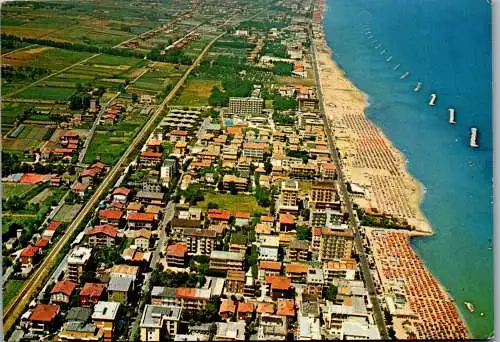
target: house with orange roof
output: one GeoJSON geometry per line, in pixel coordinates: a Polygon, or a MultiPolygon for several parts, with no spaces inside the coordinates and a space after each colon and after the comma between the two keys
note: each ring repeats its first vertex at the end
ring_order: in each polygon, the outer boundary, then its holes
{"type": "Polygon", "coordinates": [[[182,268],[186,267],[187,246],[185,243],[178,243],[170,245],[167,248],[166,254],[167,260],[167,265],[170,267],[175,267],[182,268]]]}
{"type": "Polygon", "coordinates": [[[127,221],[127,225],[129,229],[144,229],[153,230],[156,222],[154,213],[144,213],[134,212],[129,214],[128,214],[126,219],[127,221]]]}
{"type": "Polygon", "coordinates": [[[247,302],[240,302],[238,303],[237,312],[237,319],[240,320],[244,320],[253,318],[253,315],[255,311],[255,307],[253,303],[247,302]]]}
{"type": "Polygon", "coordinates": [[[189,134],[187,131],[183,130],[171,130],[167,135],[169,139],[169,141],[173,142],[182,141],[184,142],[188,140],[188,136],[189,134]]]}
{"type": "Polygon", "coordinates": [[[70,302],[70,298],[73,293],[75,289],[77,284],[69,280],[63,280],[56,283],[52,289],[50,293],[51,294],[50,299],[51,303],[63,304],[67,304],[70,302]]]}
{"type": "Polygon", "coordinates": [[[118,227],[121,225],[121,221],[123,217],[123,213],[121,210],[111,209],[104,209],[99,211],[98,216],[101,224],[107,224],[112,225],[116,227],[118,227]]]}
{"type": "Polygon", "coordinates": [[[130,195],[131,194],[131,190],[127,188],[123,187],[117,187],[119,188],[115,188],[112,193],[113,201],[119,202],[122,203],[127,203],[130,195]]]}
{"type": "Polygon", "coordinates": [[[161,146],[161,141],[157,139],[153,138],[147,142],[147,150],[155,152],[160,152],[161,146]]]}
{"type": "Polygon", "coordinates": [[[209,220],[211,224],[229,224],[230,216],[231,218],[231,213],[229,210],[223,209],[209,209],[207,214],[208,220],[209,220]]]}
{"type": "Polygon", "coordinates": [[[259,280],[263,281],[264,280],[269,276],[276,275],[276,276],[281,274],[280,273],[282,268],[282,263],[278,261],[277,261],[260,260],[259,265],[259,271],[258,276],[259,280]]]}
{"type": "Polygon", "coordinates": [[[140,229],[135,232],[134,245],[136,245],[138,249],[145,251],[149,250],[151,243],[152,232],[150,230],[144,229],[140,229]]]}
{"type": "Polygon", "coordinates": [[[296,229],[295,220],[294,216],[292,214],[288,214],[282,213],[283,214],[279,214],[279,218],[278,227],[279,231],[284,232],[294,231],[296,229]]]}
{"type": "Polygon", "coordinates": [[[173,154],[177,155],[182,156],[186,154],[187,150],[188,143],[185,141],[177,141],[174,146],[173,154]]]}
{"type": "Polygon", "coordinates": [[[276,315],[281,316],[290,317],[294,317],[295,315],[295,300],[293,299],[289,299],[279,298],[277,301],[277,306],[276,315]]]}
{"type": "Polygon", "coordinates": [[[222,299],[219,311],[219,316],[220,316],[222,320],[231,320],[236,312],[236,306],[233,301],[232,299],[222,299]]]}
{"type": "Polygon", "coordinates": [[[225,290],[227,294],[243,294],[245,289],[245,279],[246,281],[245,273],[244,271],[229,270],[227,273],[225,285],[225,290]]]}
{"type": "Polygon", "coordinates": [[[54,235],[56,231],[62,224],[62,222],[56,220],[52,220],[47,226],[47,227],[42,234],[42,238],[46,239],[50,241],[54,235]]]}
{"type": "Polygon", "coordinates": [[[228,126],[230,127],[226,127],[227,135],[230,136],[234,137],[237,136],[243,136],[243,131],[242,127],[232,126],[228,126]]]}
{"type": "Polygon", "coordinates": [[[244,143],[243,146],[243,150],[242,155],[250,158],[254,161],[258,162],[262,162],[265,154],[267,150],[267,145],[258,143],[244,143]]]}
{"type": "Polygon", "coordinates": [[[88,189],[90,184],[88,183],[84,183],[76,182],[71,186],[71,190],[79,197],[83,199],[85,195],[87,190],[88,189]]]}
{"type": "Polygon", "coordinates": [[[118,231],[113,225],[105,224],[103,225],[99,225],[88,231],[87,234],[89,238],[89,246],[91,247],[104,246],[108,247],[116,245],[118,231]]]}
{"type": "Polygon", "coordinates": [[[271,227],[268,225],[262,223],[258,223],[255,227],[256,239],[259,240],[262,236],[271,235],[271,227]]]}
{"type": "Polygon", "coordinates": [[[154,167],[160,163],[161,161],[162,155],[160,152],[144,151],[140,153],[139,160],[139,165],[145,167],[154,167]]]}
{"type": "Polygon", "coordinates": [[[34,246],[40,248],[42,250],[47,249],[50,243],[51,242],[47,239],[43,238],[38,240],[37,240],[34,246]]]}
{"type": "Polygon", "coordinates": [[[243,212],[237,211],[234,213],[235,221],[235,225],[239,227],[247,226],[249,223],[251,216],[249,212],[243,212]]]}
{"type": "Polygon", "coordinates": [[[55,304],[37,304],[31,311],[28,319],[29,325],[29,329],[30,333],[37,335],[38,334],[46,334],[52,332],[55,328],[56,320],[60,313],[60,309],[59,305],[55,304]]]}
{"type": "Polygon", "coordinates": [[[288,278],[294,283],[306,283],[308,271],[312,268],[311,266],[307,264],[297,263],[290,263],[285,265],[285,273],[288,278]]]}
{"type": "Polygon", "coordinates": [[[325,163],[321,165],[320,170],[320,174],[323,180],[332,180],[336,179],[337,175],[337,173],[336,166],[332,163],[325,163]]]}
{"type": "Polygon", "coordinates": [[[38,247],[30,245],[28,245],[20,254],[18,259],[21,267],[24,271],[30,270],[34,265],[38,261],[41,254],[41,249],[38,247]]]}
{"type": "Polygon", "coordinates": [[[237,192],[240,191],[246,191],[248,186],[248,179],[246,178],[238,177],[234,175],[227,174],[225,175],[224,175],[222,180],[224,189],[227,191],[230,191],[232,187],[233,183],[235,188],[237,192]]]}
{"type": "Polygon", "coordinates": [[[286,276],[282,276],[272,275],[266,277],[266,284],[270,284],[270,294],[274,299],[281,298],[288,298],[293,295],[292,291],[291,280],[286,276]]]}
{"type": "Polygon", "coordinates": [[[106,297],[106,284],[102,283],[85,283],[79,293],[80,305],[84,307],[92,306],[98,303],[98,302],[106,297]]]}
{"type": "Polygon", "coordinates": [[[19,180],[19,183],[30,184],[39,184],[48,181],[49,179],[46,175],[33,173],[24,173],[19,180]]]}

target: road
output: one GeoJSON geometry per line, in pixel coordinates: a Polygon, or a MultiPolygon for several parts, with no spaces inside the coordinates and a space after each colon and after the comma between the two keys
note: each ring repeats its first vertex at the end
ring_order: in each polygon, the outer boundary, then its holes
{"type": "Polygon", "coordinates": [[[76,232],[78,227],[83,223],[85,218],[98,204],[100,199],[108,189],[111,181],[121,173],[122,167],[129,157],[139,148],[141,143],[149,132],[153,125],[164,109],[167,104],[171,101],[177,92],[185,82],[188,76],[192,71],[201,61],[203,57],[214,42],[225,34],[225,31],[208,43],[193,64],[188,68],[183,76],[161,103],[118,161],[111,169],[102,182],[88,201],[86,205],[75,218],[59,241],[54,246],[38,267],[25,282],[23,287],[7,307],[4,311],[4,333],[9,331],[14,325],[18,318],[23,312],[28,303],[41,288],[45,278],[50,274],[58,255],[76,232]]]}
{"type": "Polygon", "coordinates": [[[349,215],[349,225],[354,234],[354,243],[359,259],[361,273],[368,291],[373,308],[374,319],[383,340],[388,338],[387,330],[374,283],[366,257],[363,246],[362,239],[359,229],[359,225],[355,216],[351,199],[347,189],[345,176],[341,167],[342,166],[336,149],[332,135],[333,130],[330,126],[330,122],[326,116],[323,101],[322,90],[319,75],[318,65],[316,59],[316,46],[312,37],[312,33],[309,29],[309,36],[311,40],[312,62],[319,101],[320,111],[322,117],[325,125],[325,130],[329,146],[332,153],[332,157],[338,171],[340,191],[349,215]]]}
{"type": "Polygon", "coordinates": [[[122,92],[117,92],[117,94],[112,97],[102,108],[97,115],[95,120],[85,141],[81,151],[80,152],[78,160],[78,163],[83,163],[84,158],[93,136],[96,128],[100,121],[101,116],[103,115],[107,108],[113,100],[117,98],[121,93],[122,92]]]}

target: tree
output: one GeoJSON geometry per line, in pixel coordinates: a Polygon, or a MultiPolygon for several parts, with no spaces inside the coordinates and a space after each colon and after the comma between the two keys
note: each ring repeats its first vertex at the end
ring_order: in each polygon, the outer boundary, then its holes
{"type": "Polygon", "coordinates": [[[269,159],[266,159],[264,163],[264,168],[267,175],[271,174],[272,170],[272,165],[269,159]]]}
{"type": "Polygon", "coordinates": [[[70,109],[75,110],[81,110],[79,109],[85,110],[89,108],[90,106],[90,95],[86,92],[83,90],[79,90],[81,91],[78,91],[70,97],[70,109]]]}
{"type": "Polygon", "coordinates": [[[326,289],[325,298],[330,301],[334,301],[336,299],[337,293],[337,287],[333,285],[331,285],[326,289]]]}
{"type": "Polygon", "coordinates": [[[229,190],[232,195],[236,195],[238,192],[236,188],[236,186],[234,182],[229,182],[228,186],[229,190]]]}
{"type": "Polygon", "coordinates": [[[259,205],[265,207],[269,207],[270,205],[270,193],[268,190],[258,187],[257,187],[255,191],[255,197],[259,205]]]}
{"type": "Polygon", "coordinates": [[[199,184],[191,184],[184,192],[183,194],[187,201],[192,205],[194,205],[198,202],[203,200],[204,198],[201,188],[199,184]]]}
{"type": "Polygon", "coordinates": [[[310,227],[303,226],[299,226],[296,230],[297,239],[300,240],[309,240],[309,242],[312,238],[312,235],[310,227]]]}
{"type": "Polygon", "coordinates": [[[135,93],[132,94],[132,99],[133,103],[137,103],[138,101],[138,95],[135,93]]]}

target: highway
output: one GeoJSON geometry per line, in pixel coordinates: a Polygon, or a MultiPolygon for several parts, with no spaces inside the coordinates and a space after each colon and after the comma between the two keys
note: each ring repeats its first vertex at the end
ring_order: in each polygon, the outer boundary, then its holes
{"type": "Polygon", "coordinates": [[[309,34],[311,40],[312,62],[319,101],[320,111],[322,117],[325,125],[325,130],[329,146],[332,153],[332,157],[338,172],[340,191],[349,215],[349,225],[354,234],[354,242],[355,248],[359,257],[359,262],[362,276],[368,291],[373,308],[373,313],[374,319],[380,333],[382,339],[387,340],[388,338],[387,330],[374,283],[363,247],[362,238],[359,231],[359,225],[355,216],[351,199],[347,189],[345,177],[341,167],[342,166],[336,149],[332,135],[333,131],[324,109],[322,92],[316,55],[316,48],[311,30],[309,34]]]}
{"type": "Polygon", "coordinates": [[[128,148],[119,160],[111,169],[84,207],[75,218],[59,241],[54,246],[41,263],[33,272],[17,295],[4,310],[4,334],[9,332],[23,312],[30,301],[42,287],[44,281],[51,271],[57,259],[57,257],[63,250],[64,246],[68,243],[79,226],[83,223],[86,216],[91,213],[98,204],[100,199],[106,192],[111,181],[122,172],[122,167],[129,157],[133,155],[136,150],[140,148],[140,144],[147,135],[155,122],[166,106],[173,98],[184,83],[191,72],[200,62],[208,50],[216,40],[223,36],[225,31],[209,42],[209,43],[202,51],[198,57],[158,107],[134,139],[128,148]]]}

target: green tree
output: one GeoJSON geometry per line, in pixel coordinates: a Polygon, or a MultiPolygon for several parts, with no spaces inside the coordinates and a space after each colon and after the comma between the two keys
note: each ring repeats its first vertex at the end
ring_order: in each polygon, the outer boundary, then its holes
{"type": "Polygon", "coordinates": [[[300,240],[307,240],[311,241],[312,239],[311,227],[302,226],[298,226],[296,230],[297,239],[300,240]]]}
{"type": "Polygon", "coordinates": [[[331,285],[326,289],[325,298],[330,301],[334,301],[336,299],[337,293],[337,287],[333,285],[331,285]]]}
{"type": "Polygon", "coordinates": [[[132,96],[132,101],[133,103],[137,103],[138,101],[138,95],[135,93],[133,93],[132,96]]]}

